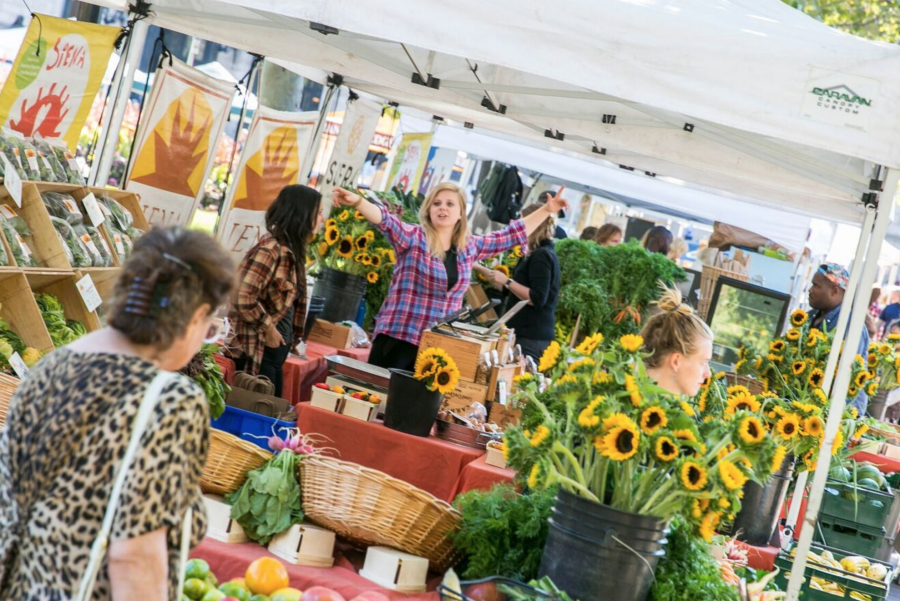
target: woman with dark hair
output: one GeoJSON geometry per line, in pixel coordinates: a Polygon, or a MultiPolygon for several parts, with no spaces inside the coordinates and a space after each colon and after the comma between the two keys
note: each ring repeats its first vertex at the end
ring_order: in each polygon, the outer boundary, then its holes
{"type": "Polygon", "coordinates": [[[623,233],[620,227],[611,223],[607,223],[600,227],[595,237],[595,241],[602,246],[615,246],[622,243],[623,233]]]}
{"type": "Polygon", "coordinates": [[[291,185],[283,188],[266,213],[267,234],[247,253],[238,270],[238,287],[235,292],[229,317],[234,325],[234,335],[229,344],[229,353],[233,356],[238,370],[267,377],[275,386],[275,396],[281,396],[283,391],[283,365],[291,349],[301,340],[305,319],[307,300],[305,262],[307,242],[323,223],[321,194],[314,189],[301,185],[291,185]]]}
{"type": "Polygon", "coordinates": [[[215,317],[216,309],[226,301],[233,283],[234,265],[216,241],[204,233],[176,228],[155,228],[138,240],[115,285],[114,296],[108,307],[109,325],[45,356],[22,381],[11,401],[5,426],[0,432],[0,600],[73,599],[80,590],[91,600],[180,599],[181,554],[205,536],[206,517],[199,484],[209,445],[209,410],[203,390],[187,377],[170,373],[185,367],[204,342],[214,342],[222,333],[224,321],[215,317]],[[107,533],[106,559],[101,556],[93,587],[86,578],[92,547],[102,531],[107,533]],[[131,462],[123,460],[137,423],[144,427],[131,462]],[[110,530],[101,529],[105,511],[115,510],[110,530]],[[113,487],[114,474],[124,473],[124,488],[113,487]]]}
{"type": "Polygon", "coordinates": [[[581,233],[579,239],[585,241],[594,241],[598,232],[597,228],[593,226],[587,226],[581,233]]]}

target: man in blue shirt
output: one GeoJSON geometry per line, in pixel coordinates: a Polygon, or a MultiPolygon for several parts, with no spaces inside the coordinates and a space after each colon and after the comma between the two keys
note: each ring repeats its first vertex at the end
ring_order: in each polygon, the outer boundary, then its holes
{"type": "Polygon", "coordinates": [[[882,311],[879,317],[880,322],[878,331],[883,335],[889,324],[898,319],[900,319],[900,291],[894,291],[891,296],[891,302],[882,311]]]}
{"type": "MultiPolygon", "coordinates": [[[[812,284],[808,292],[809,303],[813,311],[810,312],[811,326],[827,332],[833,332],[837,327],[837,323],[844,298],[844,294],[849,281],[849,274],[846,269],[839,265],[828,263],[820,266],[817,272],[813,277],[812,284]]],[[[859,411],[859,415],[865,415],[868,399],[866,393],[861,389],[854,399],[848,399],[848,403],[859,411]]],[[[865,358],[868,354],[869,338],[868,330],[863,328],[859,344],[858,353],[865,358]]]]}

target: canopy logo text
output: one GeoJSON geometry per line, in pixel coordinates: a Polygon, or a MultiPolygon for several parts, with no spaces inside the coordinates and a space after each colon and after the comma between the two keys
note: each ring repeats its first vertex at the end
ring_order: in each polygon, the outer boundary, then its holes
{"type": "Polygon", "coordinates": [[[818,106],[834,110],[844,111],[848,113],[858,114],[861,107],[872,107],[872,100],[859,95],[846,85],[842,84],[828,88],[814,87],[811,93],[819,97],[818,106]]]}
{"type": "Polygon", "coordinates": [[[876,104],[880,90],[880,80],[860,76],[845,72],[841,72],[813,67],[803,88],[801,112],[805,117],[834,126],[845,127],[866,131],[870,121],[880,105],[876,104]]]}

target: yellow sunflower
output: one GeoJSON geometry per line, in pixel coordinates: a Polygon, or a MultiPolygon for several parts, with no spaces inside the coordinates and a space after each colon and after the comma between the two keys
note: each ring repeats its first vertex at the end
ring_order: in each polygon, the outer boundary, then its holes
{"type": "Polygon", "coordinates": [[[821,419],[817,416],[814,415],[807,418],[803,425],[803,433],[807,436],[818,438],[822,436],[824,432],[824,428],[821,419]]]}
{"type": "Polygon", "coordinates": [[[726,393],[730,396],[736,395],[740,393],[749,395],[750,393],[749,389],[742,385],[734,385],[726,388],[726,393]]]}
{"type": "Polygon", "coordinates": [[[344,258],[350,258],[353,252],[353,241],[352,237],[348,235],[341,239],[338,245],[337,251],[340,256],[344,258]]]}
{"type": "Polygon", "coordinates": [[[869,397],[874,396],[877,392],[879,387],[878,382],[873,381],[868,384],[866,388],[866,392],[869,397]]]}
{"type": "Polygon", "coordinates": [[[857,396],[859,392],[859,389],[855,386],[851,385],[848,389],[848,397],[852,398],[857,396]]]}
{"type": "Polygon", "coordinates": [[[523,256],[522,249],[521,245],[517,245],[512,248],[511,253],[514,257],[520,258],[523,256]]]}
{"type": "Polygon", "coordinates": [[[785,342],[781,340],[775,340],[769,344],[769,349],[773,352],[777,353],[781,353],[785,348],[785,342]]]}
{"type": "Polygon", "coordinates": [[[890,354],[892,349],[891,350],[891,346],[885,343],[882,343],[878,348],[878,353],[885,356],[890,354]]]}
{"type": "Polygon", "coordinates": [[[619,339],[619,344],[626,352],[635,353],[640,350],[643,345],[644,340],[641,336],[632,334],[626,334],[619,339]]]}
{"type": "Polygon", "coordinates": [[[364,215],[358,210],[354,210],[354,218],[359,221],[361,221],[365,219],[364,215]]]}
{"type": "Polygon", "coordinates": [[[797,436],[800,430],[800,417],[795,414],[787,414],[776,423],[776,432],[785,440],[789,440],[797,436]]]}
{"type": "Polygon", "coordinates": [[[673,435],[676,439],[681,440],[697,443],[697,439],[693,432],[689,429],[678,429],[673,431],[673,435]]]}
{"type": "Polygon", "coordinates": [[[900,370],[900,355],[898,355],[894,362],[895,369],[900,370]]]}
{"type": "Polygon", "coordinates": [[[572,375],[567,373],[562,375],[553,382],[553,387],[561,387],[571,383],[576,384],[578,383],[578,379],[572,375]]]}
{"type": "Polygon", "coordinates": [[[726,408],[725,412],[726,416],[732,416],[738,411],[743,411],[758,412],[761,406],[760,402],[751,394],[741,392],[727,400],[726,408]]]}
{"type": "Polygon", "coordinates": [[[546,348],[539,361],[538,370],[542,372],[545,372],[553,368],[558,363],[561,353],[561,348],[558,342],[552,341],[548,347],[546,348]]]}
{"type": "Polygon", "coordinates": [[[370,265],[375,268],[379,268],[381,265],[381,257],[376,254],[372,254],[374,255],[369,255],[370,261],[370,265]]]}
{"type": "Polygon", "coordinates": [[[685,414],[689,417],[695,417],[696,413],[689,403],[683,401],[680,403],[680,407],[685,414]]]}
{"type": "Polygon", "coordinates": [[[867,364],[869,368],[873,368],[877,365],[878,361],[878,356],[873,353],[868,354],[868,359],[867,364]]]}
{"type": "Polygon", "coordinates": [[[372,284],[376,284],[377,283],[379,279],[379,275],[378,273],[373,271],[374,272],[370,272],[366,275],[368,283],[372,284]]]}
{"type": "Polygon", "coordinates": [[[640,420],[640,426],[643,433],[647,435],[652,435],[658,430],[665,427],[668,423],[668,420],[664,410],[659,407],[650,407],[642,412],[640,420]]]}
{"type": "Polygon", "coordinates": [[[801,375],[805,370],[807,364],[803,361],[796,361],[792,363],[792,370],[794,375],[801,375]]]}
{"type": "Polygon", "coordinates": [[[783,358],[782,356],[771,353],[770,352],[767,356],[768,360],[774,363],[779,363],[781,362],[783,358]]]}
{"type": "Polygon", "coordinates": [[[325,242],[330,246],[335,244],[338,240],[340,236],[338,229],[335,227],[326,227],[325,232],[325,242]]]}
{"type": "Polygon", "coordinates": [[[613,429],[603,437],[604,455],[614,461],[624,461],[629,459],[637,453],[640,439],[640,433],[633,424],[620,426],[613,429]]]}
{"type": "Polygon", "coordinates": [[[741,439],[745,444],[756,444],[763,440],[766,434],[766,431],[761,421],[757,418],[753,416],[744,417],[739,425],[738,432],[741,439]]]}
{"type": "Polygon", "coordinates": [[[532,468],[529,475],[528,482],[529,487],[533,489],[537,487],[539,483],[540,467],[538,463],[535,463],[532,468]]]}
{"type": "Polygon", "coordinates": [[[417,357],[414,369],[414,377],[421,380],[431,376],[439,365],[434,355],[427,353],[422,353],[417,357]]]}
{"type": "Polygon", "coordinates": [[[771,466],[771,472],[776,472],[780,470],[782,466],[787,455],[787,450],[783,445],[778,445],[773,456],[771,466]]]}
{"type": "Polygon", "coordinates": [[[857,387],[863,387],[868,379],[868,372],[861,372],[854,378],[854,382],[857,387]]]}
{"type": "Polygon", "coordinates": [[[337,228],[337,221],[333,218],[329,218],[329,219],[325,221],[325,227],[328,228],[337,228]]]}
{"type": "Polygon", "coordinates": [[[600,417],[595,414],[595,411],[605,400],[603,396],[598,396],[579,413],[578,424],[585,428],[593,428],[600,424],[600,417]]]}
{"type": "Polygon", "coordinates": [[[819,412],[820,408],[812,404],[800,402],[801,401],[792,401],[792,406],[796,409],[805,413],[810,413],[819,412]]]}
{"type": "Polygon", "coordinates": [[[350,218],[350,214],[349,210],[343,210],[338,217],[339,221],[344,222],[345,222],[350,218]]]}
{"type": "Polygon", "coordinates": [[[865,435],[869,430],[870,428],[868,424],[862,424],[856,431],[853,438],[858,439],[865,435]]]}
{"type": "Polygon", "coordinates": [[[696,462],[688,460],[681,465],[680,472],[680,476],[681,482],[685,489],[692,491],[698,491],[703,489],[706,485],[708,481],[708,474],[705,468],[696,462]]]}
{"type": "Polygon", "coordinates": [[[679,452],[678,447],[670,437],[662,436],[655,441],[654,449],[656,459],[663,462],[669,462],[677,458],[679,452]]]}
{"type": "Polygon", "coordinates": [[[887,339],[889,341],[896,342],[900,341],[900,334],[890,334],[887,339]]]}
{"type": "Polygon", "coordinates": [[[794,326],[799,327],[805,324],[808,318],[808,314],[801,309],[797,309],[792,313],[791,318],[791,322],[794,326]]]}
{"type": "Polygon", "coordinates": [[[734,369],[736,373],[740,373],[740,372],[743,367],[747,362],[747,360],[745,359],[740,359],[735,365],[734,369]]]}
{"type": "Polygon", "coordinates": [[[357,251],[364,251],[367,249],[369,241],[365,235],[361,235],[356,239],[355,243],[357,251]]]}
{"type": "Polygon", "coordinates": [[[602,334],[598,333],[591,336],[586,337],[576,349],[577,352],[586,355],[592,354],[598,345],[602,343],[604,338],[602,334]]]}
{"type": "Polygon", "coordinates": [[[498,265],[495,269],[503,274],[507,277],[509,277],[510,273],[509,268],[505,265],[500,264],[502,265],[498,265]]]}
{"type": "Polygon", "coordinates": [[[536,429],[534,433],[530,438],[530,445],[535,448],[539,447],[540,445],[548,439],[551,433],[549,429],[545,425],[541,424],[536,429]]]}
{"type": "Polygon", "coordinates": [[[395,264],[396,262],[396,257],[395,253],[392,248],[387,250],[386,256],[391,264],[395,264]]]}
{"type": "Polygon", "coordinates": [[[699,529],[699,533],[707,543],[711,543],[716,534],[716,530],[721,520],[721,512],[709,512],[702,519],[699,529]]]}
{"type": "Polygon", "coordinates": [[[828,400],[827,395],[821,388],[817,388],[813,390],[813,395],[815,399],[821,404],[827,404],[828,400]]]}
{"type": "Polygon", "coordinates": [[[707,390],[702,390],[698,400],[698,408],[701,413],[705,412],[706,410],[709,391],[707,390]]]}
{"type": "Polygon", "coordinates": [[[801,332],[795,328],[790,328],[786,334],[786,338],[790,341],[794,342],[799,340],[801,336],[801,332]]]}
{"type": "Polygon", "coordinates": [[[821,388],[824,380],[824,373],[821,369],[817,368],[812,370],[808,380],[809,384],[815,388],[821,388]]]}
{"type": "Polygon", "coordinates": [[[723,483],[728,490],[737,490],[743,487],[749,478],[741,471],[739,467],[730,461],[726,460],[721,460],[718,465],[718,469],[719,475],[723,483]]]}
{"type": "Polygon", "coordinates": [[[836,455],[843,449],[844,445],[844,435],[843,430],[839,429],[836,434],[832,450],[832,456],[836,455]]]}
{"type": "Polygon", "coordinates": [[[327,252],[329,247],[328,243],[323,241],[319,244],[317,249],[318,253],[320,256],[324,256],[327,252]]]}
{"type": "Polygon", "coordinates": [[[624,426],[637,428],[635,422],[628,416],[623,413],[616,413],[603,420],[602,431],[607,432],[615,428],[624,426]]]}
{"type": "Polygon", "coordinates": [[[592,383],[598,385],[603,385],[608,383],[612,381],[612,377],[608,373],[604,371],[598,371],[594,373],[592,379],[592,383]]]}
{"type": "Polygon", "coordinates": [[[629,374],[625,374],[625,388],[628,393],[629,391],[630,400],[635,407],[639,407],[642,403],[643,399],[636,381],[633,375],[629,374]]]}
{"type": "Polygon", "coordinates": [[[593,368],[596,364],[593,358],[588,357],[584,357],[572,363],[568,366],[567,371],[574,372],[586,367],[593,368]]]}

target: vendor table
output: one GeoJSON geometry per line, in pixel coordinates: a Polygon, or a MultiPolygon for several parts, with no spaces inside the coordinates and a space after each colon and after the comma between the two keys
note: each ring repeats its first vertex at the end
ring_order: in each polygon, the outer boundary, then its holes
{"type": "Polygon", "coordinates": [[[483,455],[463,468],[457,481],[451,499],[460,494],[473,490],[487,490],[499,483],[507,483],[512,481],[516,474],[514,470],[495,467],[486,463],[486,455],[483,455]]]}
{"type": "Polygon", "coordinates": [[[294,406],[298,416],[298,426],[304,434],[318,434],[328,438],[320,446],[333,448],[337,452],[327,453],[332,456],[378,470],[428,492],[440,499],[452,501],[463,469],[483,455],[483,451],[465,447],[432,437],[419,437],[388,429],[379,422],[365,422],[304,404],[294,406]]]}
{"type": "Polygon", "coordinates": [[[222,371],[225,382],[231,387],[234,383],[236,369],[234,361],[229,358],[217,353],[212,356],[222,371]]]}
{"type": "MultiPolygon", "coordinates": [[[[314,586],[323,586],[339,592],[347,601],[366,591],[378,591],[393,600],[439,601],[439,594],[434,592],[411,595],[395,592],[382,588],[376,584],[359,576],[354,563],[361,565],[360,560],[361,554],[356,553],[351,562],[347,554],[338,551],[336,555],[335,566],[331,568],[317,568],[293,565],[282,561],[288,572],[291,586],[300,590],[306,590],[314,586]]],[[[212,571],[221,582],[244,576],[249,564],[263,556],[274,557],[264,548],[255,543],[229,544],[207,538],[191,552],[190,557],[202,559],[208,562],[212,571]]],[[[440,581],[431,581],[429,588],[434,589],[440,581]]]]}
{"type": "Polygon", "coordinates": [[[860,462],[869,462],[875,465],[883,473],[888,474],[896,472],[900,472],[900,460],[894,459],[887,457],[862,451],[852,454],[852,458],[860,462]]]}

